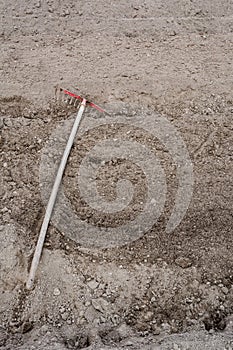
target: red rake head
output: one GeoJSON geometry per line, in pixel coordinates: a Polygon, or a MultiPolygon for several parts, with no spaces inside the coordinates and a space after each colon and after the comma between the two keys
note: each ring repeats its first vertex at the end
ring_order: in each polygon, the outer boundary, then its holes
{"type": "MultiPolygon", "coordinates": [[[[59,98],[60,98],[62,92],[64,95],[66,103],[68,103],[75,106],[78,106],[78,101],[83,101],[84,98],[79,95],[77,95],[67,90],[60,87],[56,87],[56,95],[57,93],[59,98]]],[[[96,109],[101,112],[107,112],[100,107],[92,102],[88,101],[86,103],[90,105],[92,107],[96,109]]]]}

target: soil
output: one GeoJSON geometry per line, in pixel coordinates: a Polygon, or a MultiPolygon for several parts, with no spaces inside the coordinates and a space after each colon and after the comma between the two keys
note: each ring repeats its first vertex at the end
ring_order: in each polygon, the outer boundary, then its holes
{"type": "MultiPolygon", "coordinates": [[[[232,192],[233,42],[233,4],[231,0],[217,1],[120,1],[116,3],[103,1],[22,1],[11,2],[0,0],[1,27],[0,32],[1,47],[0,64],[0,103],[1,219],[0,232],[2,249],[0,259],[1,274],[0,283],[0,349],[143,349],[233,349],[233,285],[232,192]],[[83,199],[77,184],[78,174],[83,159],[99,141],[113,138],[121,146],[121,140],[135,142],[148,148],[159,158],[167,182],[166,200],[161,215],[146,231],[130,239],[127,230],[110,245],[104,233],[131,223],[143,212],[148,197],[146,172],[128,159],[115,157],[110,161],[100,161],[97,156],[89,159],[92,167],[100,165],[96,180],[99,193],[111,206],[117,197],[116,183],[123,177],[133,185],[133,195],[129,206],[116,213],[104,213],[93,208],[83,199]],[[92,226],[92,231],[77,229],[76,221],[64,215],[64,223],[57,224],[56,217],[50,225],[33,290],[26,290],[25,285],[45,210],[45,205],[53,178],[76,108],[54,100],[54,88],[57,84],[87,97],[107,110],[109,114],[102,114],[88,107],[66,169],[63,181],[63,192],[78,220],[92,226]],[[164,119],[176,130],[186,146],[193,168],[194,181],[191,201],[183,218],[173,231],[168,234],[166,227],[174,205],[179,182],[176,175],[179,169],[171,154],[176,145],[172,143],[168,153],[157,136],[148,132],[143,122],[149,117],[149,121],[164,119]],[[142,121],[141,127],[136,123],[138,114],[142,121]],[[104,239],[98,239],[97,232],[102,232],[104,239]],[[48,173],[43,172],[46,160],[48,173]],[[57,133],[58,128],[63,133],[61,137],[57,133]]],[[[157,168],[140,152],[148,172],[155,173],[157,168]]],[[[150,211],[142,223],[145,229],[152,218],[150,211]]],[[[163,197],[158,188],[158,196],[163,197]]],[[[106,157],[112,154],[106,151],[106,157]]]]}

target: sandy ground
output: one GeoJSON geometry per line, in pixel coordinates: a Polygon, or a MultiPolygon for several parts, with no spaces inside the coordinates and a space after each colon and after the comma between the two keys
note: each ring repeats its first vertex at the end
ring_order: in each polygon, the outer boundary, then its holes
{"type": "MultiPolygon", "coordinates": [[[[11,2],[0,1],[1,26],[0,85],[1,207],[0,306],[0,345],[1,349],[180,349],[233,349],[232,305],[233,298],[232,219],[232,193],[233,39],[233,5],[231,1],[122,1],[115,2],[93,1],[22,1],[11,2]],[[89,206],[82,198],[82,194],[77,186],[77,178],[83,159],[99,141],[111,139],[122,145],[122,140],[147,146],[159,159],[167,185],[165,206],[158,220],[144,232],[129,239],[129,231],[121,229],[143,212],[147,198],[146,170],[153,175],[157,168],[140,147],[136,158],[145,168],[131,162],[127,157],[104,162],[95,155],[87,158],[93,170],[98,166],[97,188],[102,197],[112,205],[117,196],[116,183],[122,176],[132,183],[135,191],[129,206],[117,213],[105,213],[89,206]],[[54,88],[56,84],[80,92],[107,110],[111,115],[103,115],[89,108],[84,119],[63,179],[63,193],[69,200],[77,221],[63,210],[62,197],[49,230],[34,289],[27,292],[25,284],[44,212],[44,204],[75,112],[74,108],[54,101],[54,88]],[[180,183],[177,174],[179,168],[174,160],[176,142],[181,137],[190,156],[180,167],[187,165],[189,158],[193,167],[193,191],[190,203],[180,224],[169,234],[166,229],[180,183]],[[112,247],[98,246],[109,241],[103,233],[118,228],[121,242],[112,247]],[[169,124],[167,143],[169,150],[159,142],[159,120],[169,124]],[[172,144],[172,130],[177,130],[180,134],[172,144]],[[96,232],[102,232],[104,240],[95,239],[96,232]]],[[[149,211],[142,222],[142,229],[147,227],[152,215],[149,211]]],[[[159,188],[165,186],[162,181],[157,183],[159,188]]],[[[105,156],[110,157],[112,153],[106,150],[105,156]]],[[[158,198],[162,199],[162,192],[158,191],[158,198]]]]}

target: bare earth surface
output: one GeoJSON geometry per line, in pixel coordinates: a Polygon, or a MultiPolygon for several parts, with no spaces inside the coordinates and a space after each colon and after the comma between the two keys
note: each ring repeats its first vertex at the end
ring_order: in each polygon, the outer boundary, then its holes
{"type": "MultiPolygon", "coordinates": [[[[185,1],[85,1],[0,1],[0,77],[0,203],[0,238],[1,244],[0,267],[0,348],[21,350],[110,349],[174,350],[203,349],[233,349],[233,261],[232,174],[233,126],[233,4],[231,0],[185,1]],[[110,203],[116,198],[116,182],[123,177],[132,182],[134,194],[131,204],[119,213],[107,214],[91,208],[83,200],[77,185],[77,176],[83,158],[100,139],[109,139],[133,141],[147,146],[160,160],[167,182],[166,203],[158,221],[137,239],[111,247],[99,248],[94,236],[98,229],[116,228],[134,220],[143,210],[146,199],[147,184],[143,169],[126,159],[115,159],[111,162],[102,163],[96,181],[99,194],[110,203]],[[82,125],[83,134],[77,138],[63,180],[63,191],[70,201],[72,209],[81,221],[93,225],[90,237],[84,230],[81,234],[70,217],[65,217],[67,226],[50,225],[34,289],[27,292],[25,284],[44,213],[42,189],[46,180],[51,187],[51,175],[40,171],[45,154],[49,163],[56,166],[68,134],[63,123],[74,116],[74,108],[58,103],[54,100],[54,88],[56,84],[73,90],[77,89],[110,112],[111,123],[106,124],[107,117],[89,108],[82,125]],[[167,233],[165,228],[174,205],[178,184],[175,165],[169,152],[143,128],[135,128],[135,121],[138,114],[144,119],[148,115],[162,115],[178,131],[186,145],[193,166],[194,184],[192,198],[185,216],[173,232],[167,233]],[[93,125],[101,121],[103,125],[85,133],[85,122],[93,125]],[[66,133],[62,140],[53,135],[58,126],[66,133]],[[122,116],[132,121],[126,125],[114,125],[122,116]],[[50,153],[50,144],[55,145],[50,153]]],[[[155,164],[148,163],[148,171],[155,172],[155,164]]],[[[99,162],[99,158],[91,158],[92,168],[99,162]]]]}

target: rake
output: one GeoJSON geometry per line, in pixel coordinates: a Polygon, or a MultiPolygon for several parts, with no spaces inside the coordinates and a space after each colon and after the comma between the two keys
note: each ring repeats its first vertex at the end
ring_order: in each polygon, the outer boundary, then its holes
{"type": "Polygon", "coordinates": [[[34,282],[36,273],[40,260],[46,235],[53,211],[57,196],[69,155],[73,145],[75,137],[77,133],[81,120],[83,114],[87,104],[101,112],[105,112],[103,109],[92,102],[87,101],[87,99],[73,93],[65,89],[56,86],[56,97],[65,102],[76,107],[79,107],[79,109],[76,117],[63,154],[58,170],[50,196],[46,209],[45,215],[43,221],[35,250],[33,257],[29,274],[26,284],[26,289],[32,289],[34,282]]]}

